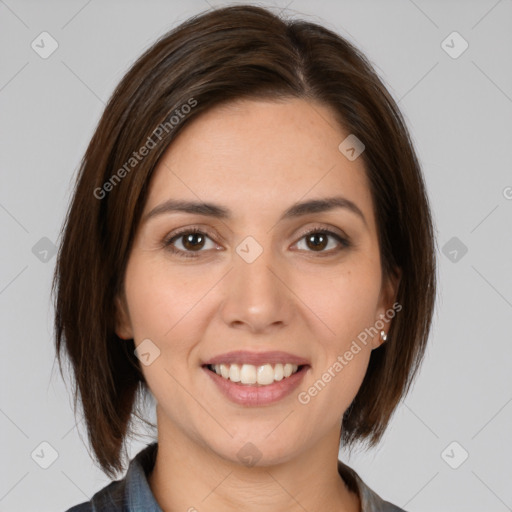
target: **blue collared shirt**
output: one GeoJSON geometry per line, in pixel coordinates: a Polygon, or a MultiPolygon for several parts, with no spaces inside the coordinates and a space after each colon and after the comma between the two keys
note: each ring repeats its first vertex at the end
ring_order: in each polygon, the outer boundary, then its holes
{"type": "MultiPolygon", "coordinates": [[[[153,495],[146,477],[152,470],[155,463],[157,450],[157,443],[152,443],[138,453],[130,463],[126,476],[120,480],[112,482],[95,494],[91,500],[70,508],[65,512],[163,512],[153,495]]],[[[366,485],[354,470],[338,460],[338,469],[339,473],[351,491],[358,493],[361,504],[361,512],[405,512],[404,510],[382,499],[366,485]]]]}

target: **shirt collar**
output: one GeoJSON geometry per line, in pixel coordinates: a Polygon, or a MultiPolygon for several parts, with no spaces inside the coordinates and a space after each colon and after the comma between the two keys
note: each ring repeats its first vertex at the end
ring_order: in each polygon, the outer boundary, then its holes
{"type": "Polygon", "coordinates": [[[152,492],[147,479],[155,464],[158,446],[157,443],[152,443],[137,454],[135,458],[131,461],[125,478],[126,482],[125,491],[125,501],[128,505],[127,510],[131,512],[163,512],[156,500],[152,492]]]}
{"type": "MultiPolygon", "coordinates": [[[[125,479],[125,501],[128,505],[128,512],[163,512],[156,500],[152,492],[147,479],[155,464],[158,446],[156,442],[149,445],[137,454],[130,464],[125,479]]],[[[404,512],[403,510],[381,499],[373,490],[369,488],[354,470],[338,459],[338,471],[349,490],[359,495],[362,512],[377,512],[386,510],[392,512],[404,512]]]]}

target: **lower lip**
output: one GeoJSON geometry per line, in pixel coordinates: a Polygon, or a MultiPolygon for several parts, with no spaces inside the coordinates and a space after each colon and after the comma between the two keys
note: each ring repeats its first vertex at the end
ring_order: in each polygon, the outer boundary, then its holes
{"type": "Polygon", "coordinates": [[[220,376],[206,367],[203,368],[224,395],[233,402],[241,405],[250,406],[259,406],[271,404],[277,402],[292,393],[298,387],[310,366],[303,366],[300,370],[288,377],[268,385],[259,386],[235,383],[220,376]]]}

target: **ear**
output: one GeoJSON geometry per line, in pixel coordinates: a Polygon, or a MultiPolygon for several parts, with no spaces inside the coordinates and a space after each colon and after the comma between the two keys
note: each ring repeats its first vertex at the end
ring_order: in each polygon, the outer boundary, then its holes
{"type": "Polygon", "coordinates": [[[115,310],[116,314],[115,331],[118,337],[122,339],[128,340],[133,338],[133,332],[127,306],[126,300],[124,294],[115,296],[115,310]]]}
{"type": "Polygon", "coordinates": [[[383,277],[381,289],[375,321],[376,326],[381,327],[383,323],[382,329],[378,327],[378,335],[372,339],[372,347],[377,348],[386,341],[381,336],[381,330],[387,335],[388,334],[393,316],[388,315],[390,310],[394,311],[393,305],[395,304],[397,294],[402,275],[402,270],[396,266],[390,275],[383,277]]]}

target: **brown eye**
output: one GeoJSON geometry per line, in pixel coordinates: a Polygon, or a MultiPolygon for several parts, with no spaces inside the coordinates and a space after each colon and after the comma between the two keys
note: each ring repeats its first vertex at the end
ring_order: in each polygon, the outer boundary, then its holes
{"type": "Polygon", "coordinates": [[[336,233],[329,230],[316,228],[303,235],[298,244],[304,240],[306,248],[304,249],[308,252],[314,252],[324,254],[329,254],[337,252],[342,249],[350,246],[350,242],[336,233]],[[338,243],[330,244],[330,239],[333,239],[338,243]]]}
{"type": "Polygon", "coordinates": [[[193,250],[200,249],[204,246],[205,238],[202,233],[190,233],[186,235],[181,235],[183,242],[183,246],[188,250],[193,250]]]}
{"type": "Polygon", "coordinates": [[[320,232],[310,234],[306,236],[306,243],[308,247],[314,250],[323,250],[327,246],[328,240],[328,236],[320,232]]]}
{"type": "Polygon", "coordinates": [[[195,257],[199,256],[201,252],[204,252],[208,249],[215,249],[216,247],[210,237],[205,233],[197,229],[190,228],[173,235],[173,236],[164,242],[164,246],[170,251],[175,254],[182,257],[195,257]],[[206,246],[208,241],[210,241],[210,247],[206,246]]]}

